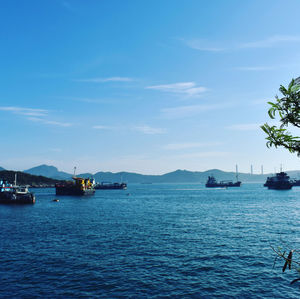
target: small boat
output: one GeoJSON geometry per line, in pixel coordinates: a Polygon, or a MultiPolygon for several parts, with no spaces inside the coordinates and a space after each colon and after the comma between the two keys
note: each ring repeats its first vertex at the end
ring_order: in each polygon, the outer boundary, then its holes
{"type": "Polygon", "coordinates": [[[276,175],[272,177],[268,177],[264,185],[266,187],[268,187],[268,189],[283,190],[288,190],[292,188],[293,186],[293,182],[291,181],[289,176],[285,172],[281,171],[282,172],[276,173],[276,175]]]}
{"type": "Polygon", "coordinates": [[[217,182],[217,180],[213,177],[215,176],[209,176],[207,181],[205,185],[206,187],[211,188],[222,187],[220,188],[235,187],[240,187],[241,183],[241,181],[237,181],[235,182],[229,181],[231,180],[217,182]]]}
{"type": "Polygon", "coordinates": [[[73,195],[77,196],[88,195],[92,195],[96,192],[94,187],[95,183],[93,179],[76,177],[74,175],[73,180],[75,181],[67,181],[62,183],[58,183],[55,185],[56,191],[56,195],[73,195]]]}
{"type": "Polygon", "coordinates": [[[125,183],[116,183],[106,182],[102,182],[100,183],[99,183],[95,185],[95,189],[109,190],[112,189],[123,189],[123,190],[127,189],[127,184],[125,183]]]}
{"type": "Polygon", "coordinates": [[[0,194],[0,203],[5,204],[34,204],[35,202],[35,197],[33,193],[29,192],[28,188],[26,187],[9,184],[6,182],[1,181],[0,183],[1,187],[0,194]]]}

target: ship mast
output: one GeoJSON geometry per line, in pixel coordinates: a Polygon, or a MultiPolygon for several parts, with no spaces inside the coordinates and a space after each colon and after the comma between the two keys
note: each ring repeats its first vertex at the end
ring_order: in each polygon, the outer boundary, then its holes
{"type": "Polygon", "coordinates": [[[236,163],[236,178],[238,182],[238,165],[236,163]]]}

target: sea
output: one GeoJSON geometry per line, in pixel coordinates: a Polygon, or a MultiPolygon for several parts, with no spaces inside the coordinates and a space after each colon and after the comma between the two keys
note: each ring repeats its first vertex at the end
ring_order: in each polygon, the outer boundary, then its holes
{"type": "Polygon", "coordinates": [[[97,190],[93,197],[55,196],[55,189],[32,189],[36,196],[36,204],[19,206],[0,205],[0,298],[300,298],[300,288],[298,283],[289,283],[299,275],[294,268],[282,272],[284,261],[276,258],[274,250],[300,249],[300,186],[287,191],[268,190],[260,184],[244,184],[239,188],[206,188],[201,184],[128,184],[128,190],[97,190]]]}

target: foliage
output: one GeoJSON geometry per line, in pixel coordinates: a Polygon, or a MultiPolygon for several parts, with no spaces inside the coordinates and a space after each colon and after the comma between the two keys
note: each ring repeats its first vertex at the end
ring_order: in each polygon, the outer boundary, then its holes
{"type": "MultiPolygon", "coordinates": [[[[289,125],[300,129],[300,77],[295,80],[293,79],[287,88],[281,85],[279,89],[283,96],[282,98],[276,97],[275,103],[269,101],[268,103],[271,107],[268,111],[269,117],[276,120],[276,116],[279,116],[279,126],[274,125],[270,126],[266,123],[261,127],[268,136],[267,138],[267,147],[283,147],[287,149],[292,153],[296,153],[300,157],[300,138],[297,136],[293,136],[288,130],[289,125]]],[[[271,246],[277,256],[274,263],[274,265],[278,257],[284,259],[284,264],[282,270],[284,273],[286,269],[294,269],[300,274],[300,268],[299,255],[295,259],[295,254],[300,254],[295,249],[284,251],[281,248],[275,249],[271,246]]],[[[299,282],[300,278],[296,278],[291,283],[299,282]]]]}
{"type": "Polygon", "coordinates": [[[271,126],[266,123],[261,127],[266,134],[268,135],[267,140],[267,147],[283,147],[287,149],[292,153],[297,153],[298,156],[300,156],[300,138],[291,134],[288,130],[288,126],[291,125],[297,128],[300,128],[300,84],[299,78],[295,80],[293,79],[287,88],[281,85],[279,89],[283,96],[282,98],[276,97],[276,102],[267,102],[271,107],[268,111],[269,117],[272,119],[276,119],[276,115],[280,117],[280,125],[278,126],[275,125],[271,126]]]}
{"type": "MultiPolygon", "coordinates": [[[[282,271],[283,273],[288,268],[289,270],[293,269],[300,273],[300,267],[299,256],[299,252],[293,249],[288,251],[288,255],[287,252],[282,250],[282,248],[278,247],[276,250],[275,248],[271,246],[271,247],[276,254],[277,255],[274,262],[274,267],[277,260],[277,258],[281,258],[285,261],[283,266],[282,271]],[[295,254],[298,254],[298,257],[296,258],[295,259],[295,254]]],[[[300,281],[300,278],[297,278],[290,282],[292,283],[289,284],[293,284],[300,281]]]]}

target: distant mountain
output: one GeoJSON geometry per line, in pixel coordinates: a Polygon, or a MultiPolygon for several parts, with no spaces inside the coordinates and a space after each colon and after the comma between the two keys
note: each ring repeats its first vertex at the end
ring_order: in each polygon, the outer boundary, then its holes
{"type": "Polygon", "coordinates": [[[72,178],[72,174],[66,173],[67,172],[58,171],[57,167],[45,165],[39,165],[41,166],[34,167],[27,170],[24,170],[25,173],[28,173],[34,175],[39,175],[55,179],[60,180],[67,180],[72,178]]]}
{"type": "Polygon", "coordinates": [[[5,170],[4,168],[0,167],[0,171],[5,170]]]}
{"type": "MultiPolygon", "coordinates": [[[[97,182],[119,182],[123,181],[129,183],[197,183],[204,184],[207,180],[208,176],[213,175],[217,181],[230,180],[236,181],[236,172],[227,172],[217,169],[212,169],[202,172],[183,170],[178,170],[161,175],[144,175],[136,173],[126,172],[120,172],[116,173],[108,172],[98,172],[94,174],[86,173],[78,174],[79,177],[94,177],[97,182]]],[[[42,165],[23,171],[34,175],[40,175],[54,179],[65,180],[69,180],[72,178],[72,174],[60,171],[54,166],[42,165]]],[[[267,177],[273,174],[266,174],[262,175],[246,173],[239,173],[238,178],[242,183],[247,182],[257,182],[261,183],[266,181],[267,177]]],[[[287,171],[288,175],[292,178],[300,179],[300,171],[287,171]]]]}
{"type": "MultiPolygon", "coordinates": [[[[219,170],[216,169],[203,172],[195,172],[184,170],[179,170],[161,175],[144,175],[135,173],[121,172],[117,173],[105,172],[97,172],[94,176],[97,182],[105,181],[116,182],[124,181],[128,183],[199,183],[203,184],[206,182],[209,175],[213,175],[218,181],[223,180],[236,180],[236,174],[233,172],[226,172],[219,170]]],[[[243,182],[263,182],[267,179],[267,175],[257,175],[243,174],[239,174],[239,179],[243,182]]]]}

